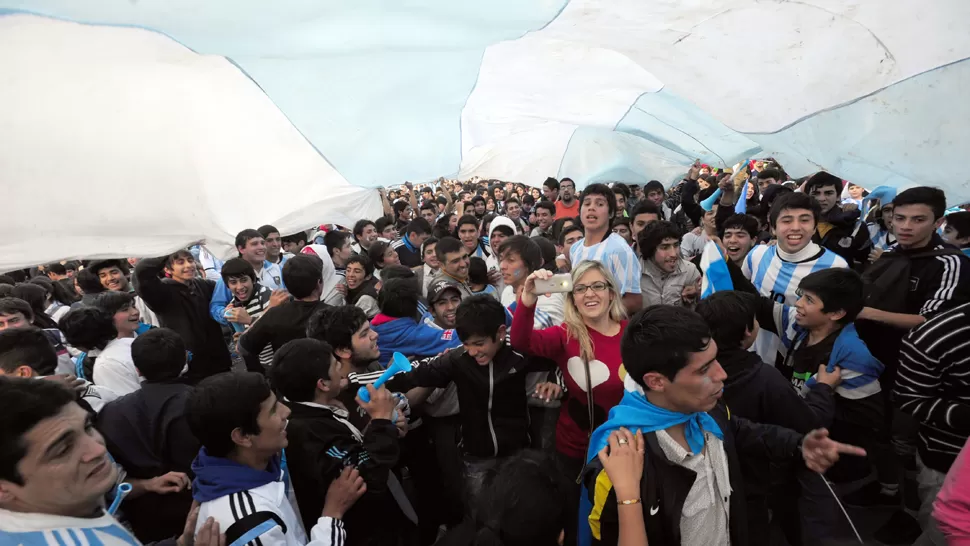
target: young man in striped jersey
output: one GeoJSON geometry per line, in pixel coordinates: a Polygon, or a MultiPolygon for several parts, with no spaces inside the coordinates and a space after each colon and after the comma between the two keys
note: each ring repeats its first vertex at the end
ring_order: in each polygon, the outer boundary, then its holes
{"type": "MultiPolygon", "coordinates": [[[[241,258],[232,258],[225,263],[221,272],[223,281],[232,295],[232,299],[226,307],[226,319],[238,334],[247,329],[269,309],[282,303],[288,299],[288,294],[284,291],[274,291],[258,282],[254,269],[247,261],[241,258]]],[[[262,373],[272,364],[273,352],[272,346],[268,345],[257,355],[244,355],[247,370],[262,373]]]]}
{"type": "MultiPolygon", "coordinates": [[[[819,204],[805,193],[789,193],[779,198],[773,203],[769,216],[769,222],[777,243],[773,245],[760,245],[752,248],[743,262],[742,271],[760,294],[780,303],[792,305],[798,300],[797,287],[806,276],[814,272],[830,268],[847,268],[848,264],[843,258],[813,242],[812,237],[816,230],[820,212],[819,204]]],[[[772,363],[785,356],[787,350],[776,335],[763,329],[755,344],[756,351],[765,362],[772,363]]]]}
{"type": "Polygon", "coordinates": [[[919,518],[924,535],[915,543],[941,545],[947,544],[931,516],[933,505],[944,479],[970,435],[970,385],[966,380],[970,375],[970,302],[948,311],[940,314],[922,325],[915,328],[903,339],[894,393],[896,405],[919,421],[919,434],[917,463],[920,501],[919,518]]]}

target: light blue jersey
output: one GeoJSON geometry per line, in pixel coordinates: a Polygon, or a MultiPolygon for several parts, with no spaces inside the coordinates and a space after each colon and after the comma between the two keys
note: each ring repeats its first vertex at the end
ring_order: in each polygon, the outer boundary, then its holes
{"type": "Polygon", "coordinates": [[[621,237],[613,232],[604,241],[588,247],[584,245],[584,239],[573,244],[570,250],[570,261],[575,269],[580,262],[586,260],[600,261],[611,272],[621,294],[641,294],[640,284],[641,270],[640,262],[627,242],[621,237]]]}

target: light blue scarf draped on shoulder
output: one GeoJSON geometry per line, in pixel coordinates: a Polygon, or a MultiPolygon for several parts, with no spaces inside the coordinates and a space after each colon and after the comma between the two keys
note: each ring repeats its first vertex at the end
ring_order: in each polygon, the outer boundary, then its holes
{"type": "MultiPolygon", "coordinates": [[[[633,383],[631,378],[626,377],[626,391],[619,404],[610,410],[608,420],[596,429],[592,434],[586,457],[587,464],[597,458],[598,453],[608,444],[609,434],[622,427],[634,432],[639,429],[645,434],[662,430],[681,424],[686,424],[685,431],[686,439],[692,453],[702,453],[705,441],[705,432],[709,432],[719,439],[723,440],[723,433],[715,420],[705,412],[688,414],[671,411],[657,406],[648,401],[638,386],[633,383]]],[[[593,508],[584,479],[580,502],[578,544],[582,546],[589,546],[592,542],[592,533],[588,518],[593,508]]]]}

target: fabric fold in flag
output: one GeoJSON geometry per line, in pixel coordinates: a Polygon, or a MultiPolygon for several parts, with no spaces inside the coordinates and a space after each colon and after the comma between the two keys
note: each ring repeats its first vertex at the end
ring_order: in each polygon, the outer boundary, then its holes
{"type": "Polygon", "coordinates": [[[701,299],[705,298],[717,291],[730,290],[734,289],[727,263],[723,254],[719,246],[713,241],[709,241],[705,246],[702,252],[700,264],[703,275],[702,282],[701,299]]]}

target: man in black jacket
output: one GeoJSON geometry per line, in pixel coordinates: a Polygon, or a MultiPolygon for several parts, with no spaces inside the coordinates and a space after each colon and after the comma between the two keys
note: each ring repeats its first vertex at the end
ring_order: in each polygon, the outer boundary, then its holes
{"type": "Polygon", "coordinates": [[[314,339],[298,339],[286,343],[276,352],[270,373],[272,385],[284,398],[291,410],[287,431],[289,443],[285,452],[304,526],[313,526],[323,508],[329,486],[347,465],[356,467],[367,486],[367,491],[344,516],[348,545],[399,545],[410,528],[409,518],[413,518],[413,511],[392,468],[397,464],[399,454],[398,431],[393,422],[397,401],[389,391],[368,386],[369,403],[357,398],[357,403],[367,411],[371,419],[363,432],[348,421],[349,408],[336,399],[347,387],[348,365],[334,358],[332,348],[324,342],[314,339]]]}
{"type": "MultiPolygon", "coordinates": [[[[144,379],[141,389],[107,404],[99,414],[96,423],[112,456],[127,472],[129,477],[140,480],[150,480],[167,475],[180,473],[184,477],[192,476],[191,465],[201,446],[189,429],[185,416],[185,404],[193,388],[177,381],[186,361],[185,346],[178,334],[168,328],[155,328],[139,336],[131,345],[132,358],[139,373],[144,379]]],[[[192,503],[191,493],[188,488],[178,488],[176,480],[171,480],[170,487],[134,498],[130,494],[124,504],[124,514],[134,533],[143,542],[157,541],[180,534],[192,503]]]]}
{"type": "Polygon", "coordinates": [[[850,268],[860,270],[866,264],[871,245],[867,228],[860,218],[861,212],[855,204],[840,205],[843,183],[841,179],[821,170],[806,181],[805,191],[819,203],[821,211],[813,241],[843,257],[848,263],[850,268]]]}
{"type": "Polygon", "coordinates": [[[209,316],[209,302],[215,287],[215,281],[198,278],[198,270],[194,257],[185,249],[166,257],[142,259],[135,267],[136,292],[157,315],[162,327],[170,328],[179,334],[191,354],[188,373],[189,382],[196,383],[205,377],[231,370],[231,361],[227,345],[220,325],[209,316]],[[163,272],[168,278],[162,278],[163,272]]]}
{"type": "MultiPolygon", "coordinates": [[[[700,301],[695,310],[710,327],[712,339],[717,345],[717,359],[726,373],[723,400],[733,414],[758,423],[777,425],[805,434],[819,427],[831,427],[835,411],[834,389],[841,381],[841,371],[837,368],[830,374],[821,363],[814,383],[803,399],[778,369],[763,362],[757,353],[749,351],[760,329],[756,316],[759,306],[758,295],[734,291],[719,291],[700,301]]],[[[769,489],[776,493],[791,493],[791,469],[773,465],[763,458],[746,457],[741,461],[745,483],[751,544],[767,544],[771,534],[764,531],[769,528],[769,489]]],[[[782,527],[791,544],[798,544],[798,518],[793,513],[796,497],[785,494],[770,503],[776,519],[782,513],[790,516],[782,527]]]]}
{"type": "Polygon", "coordinates": [[[530,446],[528,405],[525,382],[530,362],[526,357],[512,349],[506,342],[505,308],[491,295],[478,295],[463,300],[456,313],[456,331],[464,347],[451,350],[438,357],[418,363],[412,372],[395,378],[395,390],[409,391],[408,397],[413,406],[423,402],[434,388],[443,388],[453,381],[457,388],[462,426],[462,445],[466,479],[466,501],[473,499],[481,489],[485,474],[503,458],[530,446]]]}
{"type": "Polygon", "coordinates": [[[726,375],[717,358],[717,342],[712,340],[708,326],[696,312],[677,306],[653,306],[637,314],[627,325],[621,348],[626,374],[626,395],[611,413],[611,419],[595,431],[591,440],[591,454],[606,448],[604,440],[621,426],[642,429],[647,450],[639,490],[616,490],[594,455],[583,479],[588,491],[589,529],[581,533],[581,540],[591,535],[592,544],[617,545],[619,516],[621,510],[642,510],[648,541],[653,544],[750,544],[740,455],[763,457],[779,462],[795,461],[800,453],[810,471],[824,472],[844,453],[864,456],[864,450],[832,441],[824,428],[805,435],[781,427],[758,424],[733,414],[720,400],[726,375]]]}

